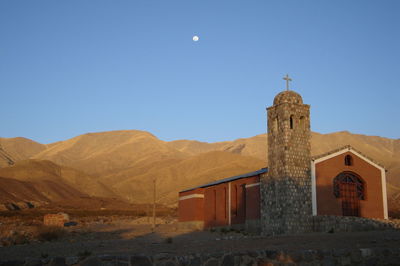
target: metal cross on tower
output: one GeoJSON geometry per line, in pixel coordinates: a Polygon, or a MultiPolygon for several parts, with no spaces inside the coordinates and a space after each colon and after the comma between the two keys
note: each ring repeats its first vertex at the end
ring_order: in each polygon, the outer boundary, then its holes
{"type": "Polygon", "coordinates": [[[287,73],[285,77],[282,78],[285,80],[286,80],[286,89],[289,90],[289,82],[293,80],[288,76],[288,75],[287,73]]]}

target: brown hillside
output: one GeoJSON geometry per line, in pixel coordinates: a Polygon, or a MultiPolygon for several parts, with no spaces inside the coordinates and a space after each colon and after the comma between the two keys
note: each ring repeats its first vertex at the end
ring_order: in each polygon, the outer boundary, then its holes
{"type": "Polygon", "coordinates": [[[79,191],[64,183],[48,180],[26,181],[16,180],[16,179],[0,177],[0,188],[1,194],[0,199],[0,203],[6,203],[13,202],[11,203],[28,202],[33,202],[35,206],[37,202],[41,205],[46,204],[50,202],[63,201],[67,201],[86,196],[85,194],[79,191]]]}
{"type": "Polygon", "coordinates": [[[203,142],[192,140],[175,140],[177,141],[166,142],[167,145],[187,154],[192,155],[196,155],[202,153],[204,153],[217,150],[221,150],[221,148],[230,143],[229,141],[223,142],[219,142],[213,143],[203,142]]]}
{"type": "Polygon", "coordinates": [[[68,140],[56,143],[46,150],[33,157],[33,158],[50,160],[59,164],[69,166],[83,171],[87,173],[101,176],[110,173],[140,164],[147,161],[155,162],[160,160],[183,157],[184,154],[174,149],[167,146],[164,142],[147,132],[134,130],[128,131],[117,131],[85,134],[68,140]]]}
{"type": "MultiPolygon", "coordinates": [[[[255,158],[219,151],[212,151],[214,152],[205,153],[184,159],[171,165],[163,165],[163,167],[154,168],[147,172],[140,175],[134,176],[120,183],[114,184],[114,189],[123,195],[128,196],[129,199],[136,202],[149,202],[152,198],[153,185],[152,181],[155,177],[157,181],[157,198],[160,203],[176,203],[177,199],[177,192],[181,190],[196,186],[223,178],[259,169],[264,166],[264,162],[255,158]]],[[[123,173],[128,175],[130,173],[123,173]]]]}
{"type": "MultiPolygon", "coordinates": [[[[64,194],[63,191],[73,191],[72,195],[77,195],[76,191],[83,195],[106,197],[115,197],[115,194],[111,190],[91,176],[77,170],[67,167],[61,167],[50,161],[36,160],[25,160],[16,163],[16,164],[10,167],[0,168],[0,176],[5,178],[17,180],[25,182],[24,185],[33,184],[46,184],[49,186],[38,191],[51,195],[54,193],[53,197],[45,196],[51,200],[61,200],[64,194]],[[52,189],[62,189],[59,191],[49,191],[52,189]],[[58,186],[52,185],[54,184],[58,184],[58,186]]],[[[3,188],[11,193],[15,192],[14,187],[7,186],[3,188]]]]}
{"type": "Polygon", "coordinates": [[[18,161],[28,159],[46,149],[46,145],[41,144],[25,138],[18,137],[16,138],[0,138],[0,167],[4,167],[8,166],[14,162],[14,163],[18,161]]]}
{"type": "MultiPolygon", "coordinates": [[[[400,140],[391,139],[374,136],[369,136],[354,134],[345,131],[327,134],[312,133],[311,148],[313,156],[322,154],[346,145],[350,145],[376,161],[384,165],[388,171],[387,176],[389,182],[396,186],[400,186],[400,140]]],[[[254,157],[266,161],[266,165],[268,164],[266,156],[267,152],[267,135],[264,134],[249,138],[235,140],[230,142],[208,143],[184,140],[171,142],[168,144],[190,154],[197,154],[202,150],[221,150],[254,157]]]]}
{"type": "Polygon", "coordinates": [[[0,203],[15,202],[25,201],[46,202],[50,201],[46,196],[37,190],[32,182],[25,182],[18,180],[7,178],[0,177],[0,203]]]}
{"type": "MultiPolygon", "coordinates": [[[[157,176],[160,195],[167,200],[177,198],[177,191],[214,180],[258,169],[267,165],[267,138],[265,133],[254,137],[215,143],[209,143],[186,140],[167,142],[160,140],[148,132],[133,130],[85,134],[68,140],[47,145],[38,144],[25,139],[18,139],[17,143],[26,143],[26,149],[19,149],[9,144],[7,151],[13,151],[16,158],[24,158],[31,153],[33,158],[50,160],[58,164],[80,170],[78,172],[68,167],[70,174],[65,168],[61,168],[68,181],[74,188],[80,182],[79,187],[92,195],[107,195],[96,192],[98,190],[103,191],[98,185],[82,183],[81,178],[82,172],[92,176],[86,180],[93,180],[94,177],[111,188],[115,188],[121,196],[136,202],[147,202],[152,197],[147,193],[152,186],[151,180],[157,176]]],[[[383,164],[387,170],[387,179],[395,194],[400,186],[400,140],[371,136],[358,135],[347,132],[338,132],[329,134],[312,133],[312,155],[318,155],[346,145],[351,145],[369,157],[383,164]]],[[[30,170],[28,165],[25,172],[21,171],[19,175],[27,177],[30,170]]],[[[14,139],[1,139],[3,143],[13,143],[14,139]]],[[[49,165],[47,174],[52,176],[53,171],[49,165]]]]}
{"type": "Polygon", "coordinates": [[[267,141],[266,134],[262,134],[249,138],[243,138],[232,141],[219,142],[213,143],[202,142],[191,140],[180,140],[168,142],[167,145],[179,150],[188,154],[194,155],[206,152],[215,151],[226,151],[231,153],[240,154],[247,156],[251,156],[263,160],[267,160],[267,141]]]}

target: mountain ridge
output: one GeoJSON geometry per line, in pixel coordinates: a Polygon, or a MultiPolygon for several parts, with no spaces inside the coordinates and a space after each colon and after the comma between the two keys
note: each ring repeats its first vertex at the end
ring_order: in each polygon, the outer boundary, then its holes
{"type": "MultiPolygon", "coordinates": [[[[58,167],[62,168],[65,174],[65,178],[57,179],[79,190],[83,187],[95,196],[100,195],[92,192],[101,187],[106,188],[116,197],[136,203],[151,202],[153,179],[157,179],[157,184],[160,200],[168,204],[176,204],[178,191],[187,188],[235,175],[253,171],[268,165],[267,158],[267,134],[261,134],[248,138],[240,138],[235,140],[210,143],[193,140],[162,141],[149,132],[137,130],[120,130],[114,131],[83,134],[67,140],[44,145],[25,138],[0,139],[0,143],[5,152],[15,157],[15,164],[21,166],[24,160],[30,160],[29,165],[34,170],[35,161],[47,162],[47,168],[46,173],[50,178],[51,168],[58,167]],[[77,181],[82,175],[87,182],[79,185],[77,181]],[[49,161],[57,166],[50,165],[49,161]],[[220,165],[214,164],[221,161],[220,165]]],[[[311,143],[312,156],[319,155],[346,145],[350,145],[364,154],[385,166],[388,171],[387,179],[390,186],[389,197],[396,197],[400,190],[400,166],[400,140],[381,137],[353,134],[347,131],[325,134],[312,132],[311,143]]],[[[8,167],[7,161],[0,156],[0,174],[9,171],[16,171],[17,168],[8,167]]],[[[14,178],[10,172],[5,178],[14,178]]]]}

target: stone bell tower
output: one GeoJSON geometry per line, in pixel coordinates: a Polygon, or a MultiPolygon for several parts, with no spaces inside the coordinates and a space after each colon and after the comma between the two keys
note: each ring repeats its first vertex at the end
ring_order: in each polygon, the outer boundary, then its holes
{"type": "MultiPolygon", "coordinates": [[[[263,177],[261,181],[261,224],[262,234],[266,235],[285,234],[293,234],[310,231],[311,227],[312,206],[311,199],[311,182],[310,167],[311,163],[310,146],[310,106],[303,103],[302,98],[298,93],[287,89],[276,96],[272,106],[267,108],[268,130],[268,158],[269,164],[268,171],[263,177]]],[[[286,76],[287,83],[290,79],[286,76]]]]}

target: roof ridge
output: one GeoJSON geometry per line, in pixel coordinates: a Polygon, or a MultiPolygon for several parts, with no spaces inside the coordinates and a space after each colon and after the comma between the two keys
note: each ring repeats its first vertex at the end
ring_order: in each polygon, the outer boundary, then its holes
{"type": "Polygon", "coordinates": [[[385,166],[373,159],[357,149],[352,146],[348,144],[349,145],[345,145],[338,148],[325,153],[319,155],[313,156],[310,158],[314,161],[315,160],[329,155],[340,151],[345,149],[352,150],[356,152],[367,159],[385,169],[386,170],[385,166]]]}
{"type": "Polygon", "coordinates": [[[215,185],[232,181],[253,176],[260,174],[266,173],[268,170],[267,166],[266,168],[262,168],[258,170],[251,172],[246,173],[239,175],[229,177],[221,179],[211,182],[201,185],[188,189],[179,192],[185,192],[199,188],[203,188],[215,185]]]}

